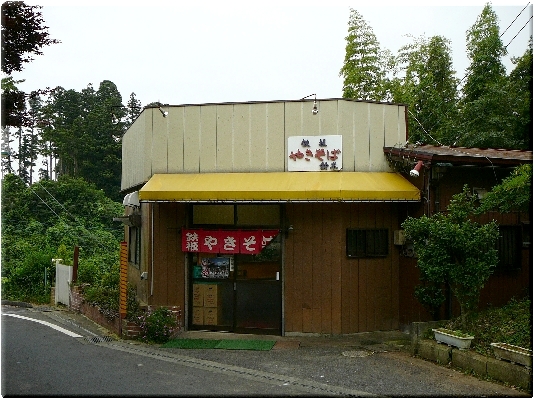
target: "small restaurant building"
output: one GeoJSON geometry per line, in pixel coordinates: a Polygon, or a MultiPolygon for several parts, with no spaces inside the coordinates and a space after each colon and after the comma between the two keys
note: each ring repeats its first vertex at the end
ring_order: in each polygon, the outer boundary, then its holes
{"type": "Polygon", "coordinates": [[[302,333],[340,334],[400,328],[404,285],[400,267],[405,250],[399,241],[401,222],[421,206],[421,192],[409,176],[396,171],[384,149],[403,147],[407,139],[406,105],[341,99],[305,100],[165,106],[145,108],[123,136],[122,177],[126,222],[125,235],[128,246],[128,280],[136,289],[137,300],[144,306],[173,306],[181,308],[183,329],[204,329],[221,331],[277,334],[302,333]]]}

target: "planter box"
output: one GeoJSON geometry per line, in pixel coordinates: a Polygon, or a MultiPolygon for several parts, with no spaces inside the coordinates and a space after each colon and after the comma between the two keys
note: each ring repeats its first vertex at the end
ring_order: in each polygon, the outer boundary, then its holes
{"type": "Polygon", "coordinates": [[[508,344],[504,343],[491,343],[491,346],[494,352],[495,356],[498,360],[504,359],[514,363],[523,365],[531,369],[532,367],[532,350],[526,349],[521,347],[508,344]]]}
{"type": "Polygon", "coordinates": [[[460,350],[465,350],[470,348],[471,342],[474,338],[473,336],[467,336],[465,337],[456,335],[454,332],[441,329],[432,329],[435,336],[435,340],[439,343],[443,343],[447,345],[456,347],[460,350]]]}

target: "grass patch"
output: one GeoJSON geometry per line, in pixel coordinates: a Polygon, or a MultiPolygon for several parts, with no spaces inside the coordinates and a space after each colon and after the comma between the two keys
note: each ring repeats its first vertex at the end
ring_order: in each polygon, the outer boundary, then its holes
{"type": "Polygon", "coordinates": [[[271,350],[275,343],[275,341],[258,340],[240,340],[242,339],[233,340],[197,339],[172,339],[160,347],[167,348],[192,349],[217,349],[240,350],[257,350],[264,351],[271,350]]]}
{"type": "MultiPolygon", "coordinates": [[[[471,315],[467,319],[467,327],[466,331],[474,336],[471,347],[477,352],[484,355],[493,356],[493,352],[490,346],[491,343],[502,342],[518,346],[525,348],[532,349],[532,315],[531,300],[527,298],[520,300],[512,299],[508,304],[502,307],[493,307],[471,315]]],[[[448,322],[445,327],[454,330],[461,330],[461,321],[459,317],[448,322]]]]}

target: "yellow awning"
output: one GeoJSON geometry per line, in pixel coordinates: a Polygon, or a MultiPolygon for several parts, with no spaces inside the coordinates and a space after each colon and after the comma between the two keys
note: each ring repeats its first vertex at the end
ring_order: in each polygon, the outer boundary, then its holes
{"type": "Polygon", "coordinates": [[[139,201],[200,202],[361,202],[384,201],[403,202],[420,200],[420,191],[398,173],[376,172],[268,172],[264,173],[214,173],[192,174],[154,174],[139,192],[139,201]]]}

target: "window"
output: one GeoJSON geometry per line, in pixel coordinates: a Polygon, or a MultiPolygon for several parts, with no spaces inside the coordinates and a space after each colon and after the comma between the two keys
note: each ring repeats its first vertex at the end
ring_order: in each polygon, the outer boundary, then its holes
{"type": "Polygon", "coordinates": [[[347,229],[346,236],[346,253],[348,257],[354,258],[377,257],[383,257],[388,255],[388,229],[347,229]]]}
{"type": "Polygon", "coordinates": [[[508,225],[499,226],[499,237],[497,243],[498,256],[499,262],[498,260],[497,270],[506,271],[520,269],[521,265],[522,233],[522,226],[520,225],[506,226],[508,225]]]}
{"type": "Polygon", "coordinates": [[[141,241],[141,227],[131,226],[129,229],[128,257],[128,261],[133,264],[139,267],[140,263],[141,241]]]}

